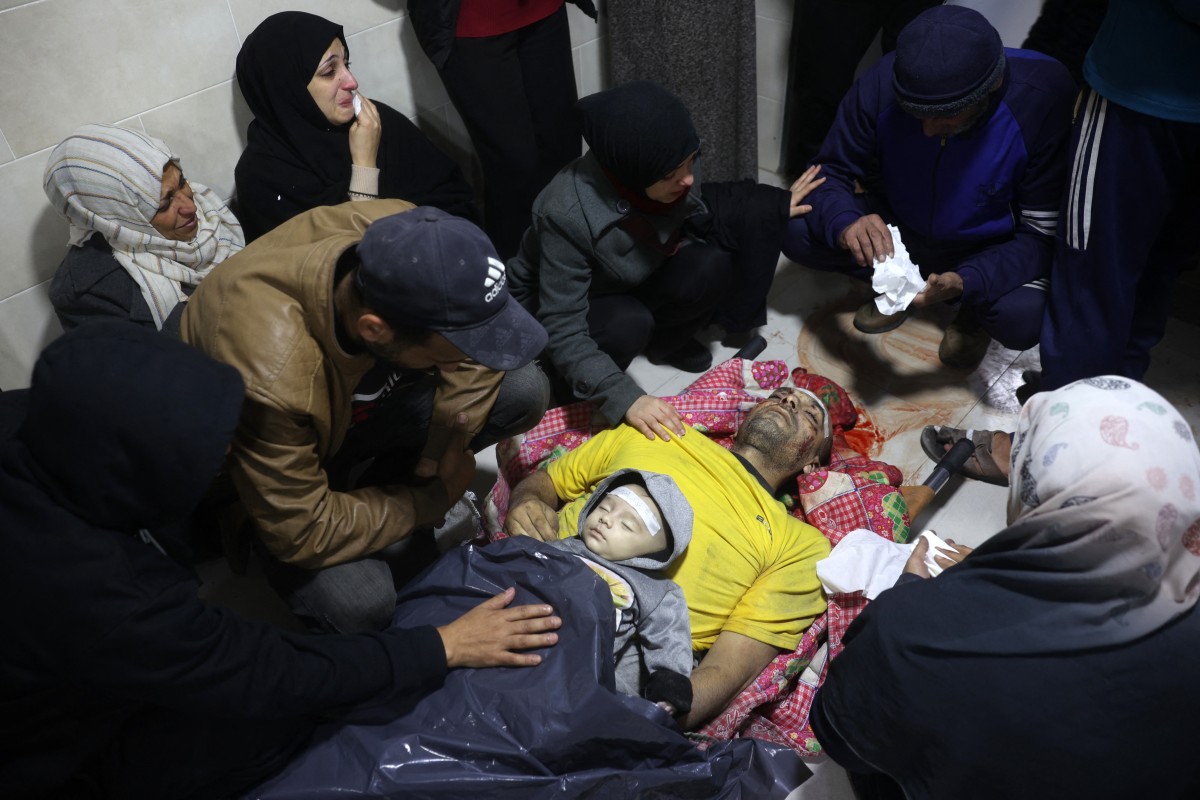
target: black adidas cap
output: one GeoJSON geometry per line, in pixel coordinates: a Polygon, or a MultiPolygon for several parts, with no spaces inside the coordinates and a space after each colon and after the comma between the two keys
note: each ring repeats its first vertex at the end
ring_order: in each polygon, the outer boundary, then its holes
{"type": "Polygon", "coordinates": [[[536,358],[546,345],[547,332],[508,292],[504,265],[485,233],[471,222],[433,207],[421,207],[377,220],[369,226],[357,250],[361,263],[355,280],[366,304],[386,321],[399,325],[436,331],[472,359],[494,370],[513,370],[536,358]]]}

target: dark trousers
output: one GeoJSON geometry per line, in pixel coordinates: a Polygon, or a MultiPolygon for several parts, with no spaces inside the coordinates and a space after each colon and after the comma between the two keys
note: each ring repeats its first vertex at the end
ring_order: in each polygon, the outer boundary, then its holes
{"type": "Polygon", "coordinates": [[[669,355],[684,345],[708,323],[719,301],[728,295],[733,282],[734,260],[731,254],[713,245],[696,243],[684,247],[671,257],[646,281],[630,293],[589,297],[589,332],[602,351],[608,354],[622,369],[626,369],[636,355],[643,353],[656,357],[669,355]]]}
{"type": "MultiPolygon", "coordinates": [[[[695,243],[681,248],[675,255],[667,259],[649,279],[630,292],[589,296],[588,316],[589,334],[601,351],[609,355],[620,369],[625,370],[636,356],[643,353],[655,357],[670,355],[684,345],[712,319],[715,309],[722,298],[728,297],[735,280],[735,262],[732,254],[714,245],[695,243]]],[[[578,399],[565,380],[546,363],[556,404],[567,404],[578,399]]]]}
{"type": "Polygon", "coordinates": [[[492,37],[457,38],[440,75],[449,96],[465,124],[481,162],[484,176],[485,229],[503,261],[516,254],[522,235],[531,222],[531,207],[539,192],[560,169],[581,155],[581,129],[574,107],[577,97],[566,6],[545,19],[511,33],[492,37]]]}
{"type": "Polygon", "coordinates": [[[276,720],[210,719],[159,708],[148,708],[136,713],[106,747],[52,795],[57,800],[212,800],[239,797],[284,767],[308,742],[316,722],[304,719],[276,720]]]}
{"type": "MultiPolygon", "coordinates": [[[[430,531],[416,531],[383,550],[363,558],[313,571],[281,562],[259,547],[259,557],[268,580],[296,615],[318,629],[343,633],[384,629],[391,621],[397,588],[431,563],[438,554],[430,531]]],[[[373,397],[356,408],[356,421],[326,469],[333,491],[348,491],[361,486],[404,485],[414,483],[414,470],[427,438],[437,380],[430,372],[388,369],[382,366],[365,377],[356,392],[373,397]]],[[[469,444],[476,451],[533,428],[541,418],[549,402],[548,378],[533,363],[504,375],[496,401],[482,430],[469,444]]]]}
{"type": "MultiPolygon", "coordinates": [[[[1026,350],[1038,344],[1048,292],[1036,286],[1022,285],[994,300],[971,305],[962,303],[961,310],[972,317],[991,337],[1006,347],[1015,350],[1026,350]]],[[[870,283],[873,268],[857,266],[848,250],[828,247],[813,232],[805,216],[790,220],[782,252],[791,260],[810,268],[847,274],[870,283]]],[[[954,271],[959,263],[985,247],[979,246],[934,250],[914,246],[909,247],[911,258],[920,268],[923,275],[954,271]]],[[[865,199],[860,199],[863,213],[881,213],[883,209],[870,207],[865,199]]],[[[899,224],[884,211],[884,220],[895,225],[899,224]]],[[[898,226],[906,243],[910,240],[902,226],[898,226]]]]}
{"type": "Polygon", "coordinates": [[[1052,390],[1080,378],[1115,374],[1141,380],[1149,365],[1151,348],[1163,338],[1168,317],[1171,285],[1180,270],[1195,266],[1200,255],[1197,227],[1200,222],[1200,123],[1173,122],[1145,115],[1108,101],[1088,88],[1072,132],[1072,175],[1060,211],[1048,309],[1042,334],[1042,391],[1052,390]]]}
{"type": "Polygon", "coordinates": [[[1077,85],[1083,86],[1082,71],[1083,61],[1107,12],[1108,0],[1045,0],[1038,17],[1033,24],[1021,48],[1036,51],[1055,58],[1067,68],[1077,85]]]}
{"type": "Polygon", "coordinates": [[[797,176],[817,154],[835,117],[838,106],[853,82],[857,66],[877,34],[881,34],[882,53],[894,50],[898,33],[920,12],[940,4],[944,0],[801,0],[795,4],[790,51],[789,75],[785,107],[783,169],[787,175],[797,176]]]}

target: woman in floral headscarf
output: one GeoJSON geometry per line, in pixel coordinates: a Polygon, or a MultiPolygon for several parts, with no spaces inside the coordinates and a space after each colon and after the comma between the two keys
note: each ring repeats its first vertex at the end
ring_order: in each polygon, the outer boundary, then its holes
{"type": "Polygon", "coordinates": [[[51,152],[44,175],[44,190],[54,208],[70,222],[69,250],[50,285],[49,296],[64,328],[70,329],[90,319],[117,317],[148,327],[178,332],[178,309],[195,286],[218,264],[244,247],[242,226],[215,192],[200,184],[187,181],[178,158],[162,141],[139,132],[109,125],[87,124],[72,133],[51,152]]]}
{"type": "Polygon", "coordinates": [[[1012,448],[1008,526],[935,580],[903,580],[872,603],[850,629],[845,650],[834,663],[813,708],[814,729],[832,757],[854,773],[883,773],[898,782],[907,798],[1192,798],[1200,796],[1200,773],[1190,726],[1200,720],[1200,684],[1193,676],[1200,628],[1200,455],[1190,427],[1163,397],[1133,380],[1103,376],[1032,397],[1024,407],[1012,448]]]}

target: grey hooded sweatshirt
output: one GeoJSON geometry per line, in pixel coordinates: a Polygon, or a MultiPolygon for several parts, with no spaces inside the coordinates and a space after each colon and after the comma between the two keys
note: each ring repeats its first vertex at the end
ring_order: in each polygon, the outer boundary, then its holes
{"type": "Polygon", "coordinates": [[[690,677],[693,662],[689,616],[682,588],[660,572],[680,557],[690,542],[693,520],[692,508],[672,478],[663,474],[632,469],[623,469],[615,472],[596,486],[579,516],[579,528],[576,535],[556,542],[562,549],[609,569],[628,583],[633,593],[633,605],[621,611],[616,621],[614,646],[616,689],[626,695],[641,696],[649,674],[666,669],[690,677]],[[581,536],[585,519],[611,489],[633,483],[644,485],[662,513],[672,546],[669,555],[663,558],[661,552],[614,562],[597,555],[588,549],[581,536]]]}

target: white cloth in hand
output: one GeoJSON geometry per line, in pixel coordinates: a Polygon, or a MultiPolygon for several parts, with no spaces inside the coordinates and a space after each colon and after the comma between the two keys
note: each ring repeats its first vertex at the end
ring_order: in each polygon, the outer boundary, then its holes
{"type": "Polygon", "coordinates": [[[872,280],[872,288],[879,294],[875,299],[878,310],[885,315],[893,315],[907,308],[914,298],[924,287],[926,283],[917,266],[912,261],[901,239],[897,226],[887,225],[893,240],[894,253],[891,257],[875,262],[872,280]]]}
{"type": "MultiPolygon", "coordinates": [[[[890,541],[868,530],[860,529],[846,534],[833,549],[829,557],[817,563],[816,571],[827,593],[849,593],[862,590],[868,599],[874,599],[881,593],[895,584],[917,543],[901,544],[890,541]]],[[[931,577],[939,575],[944,569],[933,557],[940,552],[957,551],[929,529],[920,535],[930,543],[924,561],[931,577]]]]}

